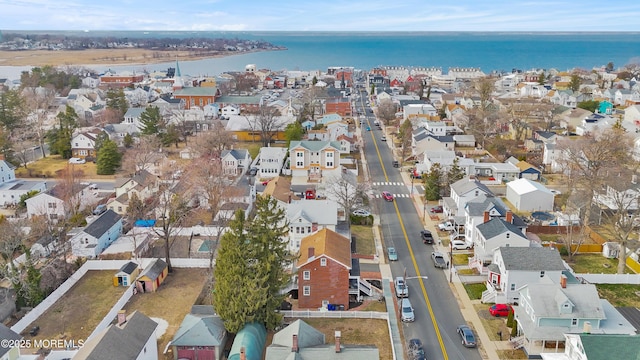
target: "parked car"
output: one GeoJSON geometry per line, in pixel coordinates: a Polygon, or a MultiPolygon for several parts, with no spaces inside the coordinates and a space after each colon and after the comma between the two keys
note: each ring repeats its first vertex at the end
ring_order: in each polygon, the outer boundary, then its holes
{"type": "Polygon", "coordinates": [[[438,224],[438,229],[441,231],[451,231],[455,230],[455,227],[452,222],[448,221],[443,222],[438,224]]]}
{"type": "Polygon", "coordinates": [[[456,240],[451,240],[451,245],[452,249],[457,250],[466,250],[471,249],[471,245],[469,244],[464,240],[454,239],[456,240]]]}
{"type": "Polygon", "coordinates": [[[470,327],[466,325],[461,325],[457,327],[457,333],[460,335],[462,344],[466,347],[476,347],[476,339],[474,334],[470,327]]]}
{"type": "Polygon", "coordinates": [[[382,141],[386,141],[386,136],[383,135],[383,137],[382,135],[380,140],[382,141]]]}
{"type": "Polygon", "coordinates": [[[420,234],[424,244],[432,244],[434,243],[434,239],[432,233],[428,230],[424,229],[426,230],[421,230],[420,234]]]}
{"type": "Polygon", "coordinates": [[[372,214],[368,211],[363,209],[359,209],[354,211],[351,213],[355,216],[359,216],[364,217],[370,216],[372,214]]]}
{"type": "Polygon", "coordinates": [[[513,311],[512,307],[510,305],[506,304],[493,304],[489,309],[489,311],[491,315],[496,317],[505,316],[505,317],[509,315],[509,313],[513,311]]]}
{"type": "Polygon", "coordinates": [[[559,195],[563,194],[561,192],[561,191],[553,189],[550,189],[550,191],[554,196],[559,195]]]}
{"type": "Polygon", "coordinates": [[[410,359],[415,360],[419,360],[426,359],[422,341],[419,339],[415,338],[409,340],[408,349],[409,360],[410,359]]]}
{"type": "Polygon", "coordinates": [[[368,131],[372,131],[371,130],[370,126],[367,126],[366,130],[368,131]]]}
{"type": "Polygon", "coordinates": [[[393,167],[398,168],[399,166],[399,162],[398,160],[394,160],[393,163],[393,167]]]}
{"type": "Polygon", "coordinates": [[[249,175],[251,176],[255,176],[257,174],[258,170],[258,168],[254,167],[252,167],[249,171],[249,175]]]}
{"type": "Polygon", "coordinates": [[[39,326],[35,326],[31,328],[29,332],[29,335],[34,336],[36,336],[39,332],[40,328],[39,326]]]}
{"type": "Polygon", "coordinates": [[[398,260],[398,256],[396,251],[394,247],[389,247],[388,250],[388,255],[389,261],[396,261],[398,260]]]}
{"type": "Polygon", "coordinates": [[[71,164],[85,164],[86,162],[86,160],[81,158],[71,158],[67,161],[71,164]]]}
{"type": "Polygon", "coordinates": [[[95,184],[91,184],[87,187],[91,190],[96,190],[98,189],[98,185],[94,183],[95,184]]]}
{"type": "Polygon", "coordinates": [[[396,296],[400,298],[403,297],[408,297],[409,293],[408,286],[407,286],[403,277],[396,277],[395,282],[394,280],[396,296]]]}
{"type": "Polygon", "coordinates": [[[439,205],[434,207],[433,207],[430,209],[432,213],[443,213],[443,207],[439,205]]]}
{"type": "Polygon", "coordinates": [[[401,321],[406,322],[411,322],[415,321],[415,317],[413,308],[408,298],[406,298],[402,300],[401,305],[401,321]]]}
{"type": "Polygon", "coordinates": [[[432,258],[434,265],[436,268],[445,269],[449,267],[449,262],[445,259],[443,254],[440,252],[432,252],[432,258]]]}
{"type": "Polygon", "coordinates": [[[105,204],[101,204],[97,206],[96,207],[93,211],[93,215],[99,215],[107,211],[107,208],[105,204]]]}
{"type": "Polygon", "coordinates": [[[387,201],[393,201],[394,199],[393,195],[389,192],[387,191],[383,191],[382,193],[382,197],[387,201]]]}

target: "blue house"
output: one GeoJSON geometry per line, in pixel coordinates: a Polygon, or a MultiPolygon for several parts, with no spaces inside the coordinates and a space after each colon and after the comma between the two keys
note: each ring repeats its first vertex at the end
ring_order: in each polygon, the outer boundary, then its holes
{"type": "Polygon", "coordinates": [[[82,257],[95,258],[101,253],[110,245],[119,238],[122,232],[122,217],[112,210],[108,210],[71,238],[72,249],[73,255],[82,257]]]}
{"type": "Polygon", "coordinates": [[[598,112],[598,113],[603,114],[611,115],[613,111],[613,104],[610,102],[606,100],[604,100],[599,103],[598,112]]]}

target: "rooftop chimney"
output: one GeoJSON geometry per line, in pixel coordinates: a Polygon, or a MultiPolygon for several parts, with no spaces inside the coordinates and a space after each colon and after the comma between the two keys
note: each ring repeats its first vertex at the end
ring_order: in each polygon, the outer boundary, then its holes
{"type": "Polygon", "coordinates": [[[314,247],[309,247],[308,250],[308,258],[311,258],[315,256],[315,251],[314,247]]]}
{"type": "Polygon", "coordinates": [[[126,321],[126,310],[120,310],[117,315],[117,325],[121,325],[125,323],[126,321]]]}
{"type": "Polygon", "coordinates": [[[291,351],[297,353],[299,349],[298,348],[298,338],[296,334],[293,334],[292,337],[292,347],[291,351]]]}
{"type": "Polygon", "coordinates": [[[488,222],[490,218],[489,211],[484,211],[483,216],[484,214],[483,223],[484,223],[488,222]]]}
{"type": "Polygon", "coordinates": [[[560,280],[560,284],[562,288],[566,288],[567,283],[567,279],[566,275],[562,274],[560,280]]]}
{"type": "Polygon", "coordinates": [[[506,216],[506,222],[511,223],[513,223],[513,213],[511,211],[507,211],[506,216]]]}
{"type": "Polygon", "coordinates": [[[246,360],[245,347],[241,347],[240,352],[240,360],[246,360]]]}
{"type": "Polygon", "coordinates": [[[336,353],[340,353],[341,351],[341,346],[340,341],[341,335],[341,331],[335,331],[335,351],[336,353]]]}

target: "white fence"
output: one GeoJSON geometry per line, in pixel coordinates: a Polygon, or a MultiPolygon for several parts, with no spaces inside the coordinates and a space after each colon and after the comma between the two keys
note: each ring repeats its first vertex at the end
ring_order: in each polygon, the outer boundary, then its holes
{"type": "Polygon", "coordinates": [[[135,284],[134,282],[123,294],[121,297],[111,309],[107,315],[100,322],[86,340],[90,339],[100,332],[107,328],[113,321],[116,317],[119,311],[123,308],[133,295],[135,284]]]}
{"type": "Polygon", "coordinates": [[[388,313],[384,312],[360,311],[316,311],[312,310],[290,311],[284,311],[280,311],[285,317],[292,318],[354,318],[375,319],[379,319],[388,320],[388,313]]]}
{"type": "MultiPolygon", "coordinates": [[[[118,270],[130,260],[89,260],[81,267],[45,299],[28,313],[13,326],[11,328],[15,333],[20,333],[26,329],[29,325],[35,321],[54,304],[85,275],[88,270],[118,270]]],[[[209,268],[209,259],[173,258],[171,261],[172,266],[178,268],[209,268]]],[[[143,268],[149,264],[154,259],[150,258],[137,259],[143,268]]],[[[126,300],[118,309],[119,310],[126,304],[126,300]]],[[[110,317],[109,324],[114,318],[110,317]]],[[[126,291],[123,298],[127,293],[126,291]]]]}
{"type": "Polygon", "coordinates": [[[576,278],[580,278],[590,283],[597,284],[623,284],[640,285],[640,274],[575,274],[576,278]]]}

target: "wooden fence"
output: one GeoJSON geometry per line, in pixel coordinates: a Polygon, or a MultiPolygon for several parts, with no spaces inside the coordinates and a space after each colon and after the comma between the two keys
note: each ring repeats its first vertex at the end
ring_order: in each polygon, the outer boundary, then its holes
{"type": "Polygon", "coordinates": [[[632,258],[631,257],[627,257],[626,261],[626,265],[633,271],[637,274],[640,274],[640,263],[632,258]]]}

